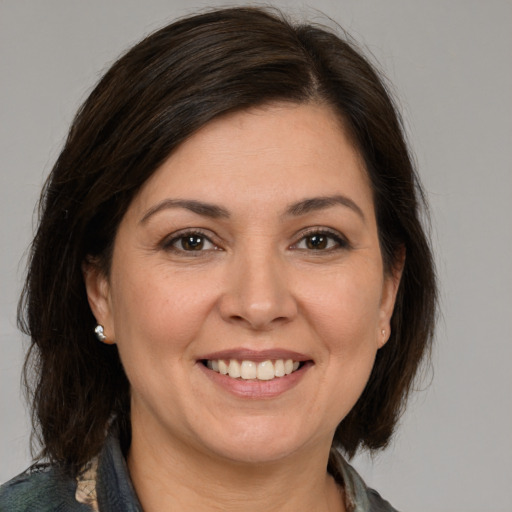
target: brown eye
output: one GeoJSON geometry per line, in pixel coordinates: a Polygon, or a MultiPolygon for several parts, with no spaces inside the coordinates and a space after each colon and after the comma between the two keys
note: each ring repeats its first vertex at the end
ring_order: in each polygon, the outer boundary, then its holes
{"type": "Polygon", "coordinates": [[[203,236],[195,235],[188,235],[180,238],[180,244],[182,249],[186,251],[199,251],[203,249],[205,244],[205,239],[203,236]]]}
{"type": "Polygon", "coordinates": [[[349,243],[339,234],[328,231],[319,231],[315,232],[312,232],[303,236],[293,247],[295,249],[310,251],[323,251],[327,252],[339,249],[345,249],[349,248],[349,243]]]}
{"type": "Polygon", "coordinates": [[[197,255],[203,252],[217,250],[218,248],[208,237],[200,232],[186,232],[184,233],[178,234],[169,240],[162,243],[162,248],[165,250],[184,255],[186,253],[198,253],[197,255]]]}
{"type": "Polygon", "coordinates": [[[320,250],[328,248],[329,237],[319,234],[315,235],[309,236],[305,238],[306,245],[308,249],[313,250],[320,250]]]}

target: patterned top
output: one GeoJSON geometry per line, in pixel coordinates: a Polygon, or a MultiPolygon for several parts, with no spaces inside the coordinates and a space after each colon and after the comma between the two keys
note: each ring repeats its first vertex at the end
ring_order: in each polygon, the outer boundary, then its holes
{"type": "MultiPolygon", "coordinates": [[[[62,511],[71,512],[143,512],[131,482],[126,463],[117,438],[111,435],[107,439],[101,453],[84,466],[77,479],[70,478],[57,467],[49,465],[33,467],[9,481],[0,487],[0,512],[27,512],[31,511],[46,512],[62,511]]],[[[367,487],[359,475],[344,459],[339,452],[332,450],[328,467],[339,485],[344,487],[347,512],[397,512],[389,503],[382,499],[377,492],[367,487]]]]}

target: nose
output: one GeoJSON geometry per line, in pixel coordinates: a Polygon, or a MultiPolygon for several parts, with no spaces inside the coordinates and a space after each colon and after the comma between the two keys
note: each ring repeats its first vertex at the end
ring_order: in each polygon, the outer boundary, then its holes
{"type": "Polygon", "coordinates": [[[234,258],[226,270],[225,292],[221,294],[219,304],[220,314],[225,321],[239,324],[252,330],[268,330],[278,325],[288,323],[296,317],[298,309],[290,284],[290,278],[286,268],[286,263],[280,256],[269,251],[257,254],[253,251],[248,251],[234,258]]]}

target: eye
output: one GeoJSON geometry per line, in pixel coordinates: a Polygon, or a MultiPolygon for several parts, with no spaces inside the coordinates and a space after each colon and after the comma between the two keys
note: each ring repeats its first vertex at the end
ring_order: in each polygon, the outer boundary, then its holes
{"type": "Polygon", "coordinates": [[[328,231],[315,231],[306,234],[292,247],[295,249],[313,251],[329,251],[348,247],[348,242],[338,234],[328,231]]]}
{"type": "Polygon", "coordinates": [[[169,240],[165,241],[164,248],[168,250],[172,250],[176,252],[197,252],[217,250],[218,248],[209,238],[202,233],[198,232],[185,232],[173,237],[169,240]]]}

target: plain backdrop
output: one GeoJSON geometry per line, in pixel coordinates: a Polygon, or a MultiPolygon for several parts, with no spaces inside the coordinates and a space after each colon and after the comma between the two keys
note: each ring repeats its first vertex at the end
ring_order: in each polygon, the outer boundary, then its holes
{"type": "MultiPolygon", "coordinates": [[[[412,401],[391,447],[376,458],[358,457],[354,462],[369,484],[377,489],[399,510],[421,512],[511,512],[512,501],[512,157],[512,2],[503,0],[317,0],[310,3],[277,0],[273,4],[298,17],[330,24],[321,11],[348,30],[377,60],[395,86],[432,209],[434,242],[441,287],[442,316],[436,339],[434,369],[412,401]]],[[[20,375],[25,339],[15,328],[16,305],[23,277],[23,257],[32,234],[34,206],[43,182],[57,156],[73,114],[102,73],[124,49],[168,21],[221,2],[181,0],[0,0],[0,291],[0,483],[8,479],[29,465],[29,421],[20,390],[20,375]]]]}

